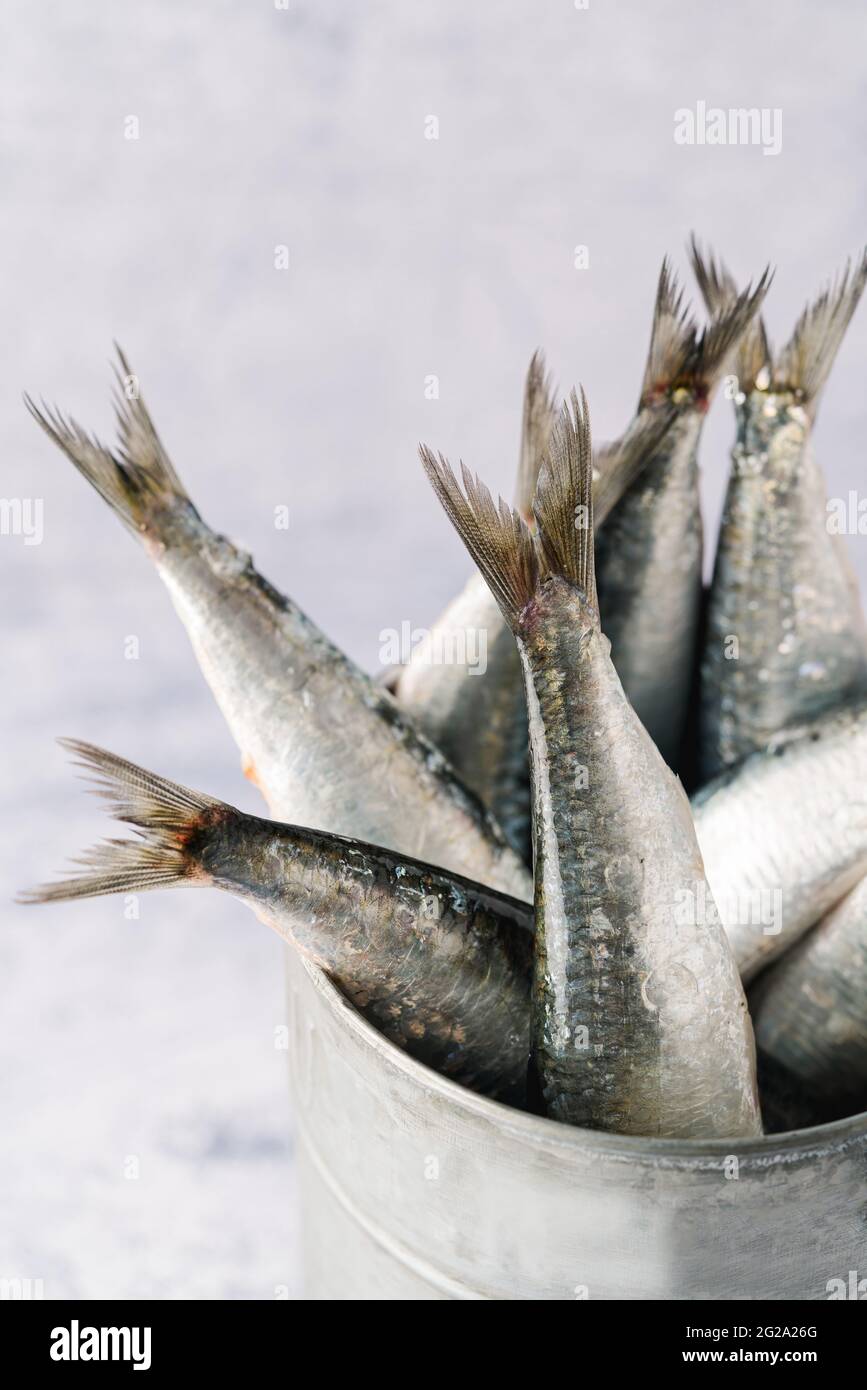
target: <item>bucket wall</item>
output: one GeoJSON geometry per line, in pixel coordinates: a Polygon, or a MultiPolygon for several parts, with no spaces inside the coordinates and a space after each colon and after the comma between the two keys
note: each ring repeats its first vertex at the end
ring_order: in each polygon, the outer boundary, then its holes
{"type": "Polygon", "coordinates": [[[319,971],[287,952],[291,1017],[290,1068],[299,1137],[306,1294],[313,1299],[763,1299],[827,1299],[829,1279],[867,1276],[867,1115],[808,1131],[744,1142],[645,1140],[595,1133],[528,1116],[470,1093],[413,1062],[365,1023],[319,971]]]}

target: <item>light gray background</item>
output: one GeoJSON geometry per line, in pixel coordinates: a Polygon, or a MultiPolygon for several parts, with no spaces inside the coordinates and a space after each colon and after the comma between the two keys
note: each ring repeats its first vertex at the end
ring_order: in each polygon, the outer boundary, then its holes
{"type": "MultiPolygon", "coordinates": [[[[0,537],[4,582],[2,929],[0,933],[0,1277],[43,1279],[46,1296],[268,1297],[300,1287],[286,1056],[273,1043],[283,1016],[281,946],[238,905],[201,892],[150,895],[133,923],[117,900],[30,910],[9,906],[14,889],[42,879],[108,827],[51,742],[58,732],[92,739],[185,782],[259,809],[173,612],[145,556],[23,412],[22,388],[58,401],[90,427],[110,431],[107,358],[114,336],[127,348],[166,444],[207,520],[253,549],[262,570],[372,670],[383,626],[426,623],[463,579],[468,566],[415,461],[419,437],[466,460],[506,491],[514,470],[523,375],[532,349],[543,344],[562,388],[584,381],[599,439],[622,429],[637,396],[660,257],[669,251],[688,282],[683,245],[692,227],[724,252],[739,277],[779,266],[767,314],[775,340],[788,333],[804,301],[867,237],[864,185],[866,11],[849,3],[689,3],[685,0],[592,0],[586,12],[566,0],[290,2],[109,4],[4,0],[0,68],[0,163],[2,495],[45,498],[43,545],[0,537]],[[783,108],[783,153],[674,145],[673,111],[702,99],[711,105],[783,108]],[[140,638],[141,660],[123,660],[126,636],[140,638]],[[577,243],[589,245],[590,269],[572,267],[577,243]],[[277,504],[291,508],[289,532],[274,529],[277,504]],[[424,399],[425,375],[440,377],[440,399],[424,399]],[[289,246],[290,270],[273,268],[277,244],[289,246]],[[439,141],[423,138],[429,114],[440,119],[439,141]],[[139,117],[140,139],[123,138],[127,116],[139,117]],[[123,1176],[127,1157],[138,1156],[138,1180],[123,1176]]],[[[817,438],[833,491],[863,486],[867,312],[859,313],[823,402],[817,438]]],[[[716,404],[704,441],[708,517],[718,510],[732,425],[727,402],[716,404]]]]}

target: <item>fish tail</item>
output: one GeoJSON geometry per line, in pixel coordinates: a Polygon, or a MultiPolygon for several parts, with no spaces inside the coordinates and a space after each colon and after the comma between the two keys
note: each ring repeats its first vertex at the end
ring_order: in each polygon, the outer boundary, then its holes
{"type": "Polygon", "coordinates": [[[726,366],[761,306],[771,281],[770,271],[766,268],[754,289],[750,285],[741,293],[720,300],[707,327],[699,331],[689,309],[684,307],[683,294],[666,258],[663,263],[658,286],[650,348],[643,381],[640,406],[652,405],[682,389],[689,392],[699,401],[705,401],[710,397],[726,366]]]}
{"type": "Polygon", "coordinates": [[[532,535],[526,520],[500,497],[496,505],[487,487],[461,463],[462,486],[458,481],[447,459],[422,445],[419,450],[421,461],[430,482],[443,507],[486,581],[507,621],[514,630],[523,610],[535,591],[537,576],[537,556],[532,535]]]}
{"type": "Polygon", "coordinates": [[[545,562],[544,569],[547,573],[565,577],[581,590],[594,610],[597,606],[594,554],[593,456],[590,422],[586,397],[582,388],[579,395],[573,390],[570,401],[565,404],[552,433],[550,444],[538,481],[534,503],[540,550],[545,562]]]}
{"type": "Polygon", "coordinates": [[[867,281],[867,247],[853,268],[848,260],[839,277],[825,288],[813,302],[804,309],[789,341],[781,352],[773,370],[772,387],[778,391],[795,391],[806,405],[815,404],[827,380],[849,324],[856,310],[867,281]]]}
{"type": "Polygon", "coordinates": [[[684,301],[684,295],[667,257],[663,260],[657,288],[650,344],[641,391],[641,405],[651,404],[665,396],[685,378],[695,354],[698,331],[696,323],[684,301]]]}
{"type": "Polygon", "coordinates": [[[437,496],[479,568],[513,631],[520,626],[522,614],[536,593],[540,583],[547,574],[561,574],[582,590],[595,611],[596,597],[593,555],[593,470],[591,437],[586,398],[573,392],[570,403],[565,404],[553,428],[536,487],[533,508],[538,533],[534,536],[524,518],[501,499],[496,504],[486,486],[462,464],[462,484],[457,480],[446,458],[421,446],[421,461],[437,496]]]}
{"type": "Polygon", "coordinates": [[[73,861],[84,869],[83,873],[21,893],[17,901],[24,903],[43,903],[142,891],[194,881],[210,881],[199,862],[195,847],[205,833],[238,813],[221,802],[164,779],[91,744],[62,738],[59,743],[75,755],[75,765],[86,769],[95,792],[110,803],[112,816],[135,827],[138,839],[104,841],[73,861]]]}
{"type": "Polygon", "coordinates": [[[547,372],[543,353],[538,349],[532,356],[525,382],[520,459],[514,506],[528,521],[532,516],[532,504],[539,472],[557,415],[553,378],[547,372]]]}
{"type": "Polygon", "coordinates": [[[138,381],[120,347],[115,344],[119,361],[113,367],[116,383],[113,396],[119,439],[113,452],[74,421],[42,402],[40,407],[25,393],[24,401],[31,415],[132,532],[140,536],[160,531],[160,519],[182,507],[196,513],[158,435],[138,389],[138,381]]]}
{"type": "Polygon", "coordinates": [[[758,310],[770,285],[771,276],[767,268],[754,292],[746,291],[740,297],[734,279],[723,263],[710,252],[703,252],[694,234],[690,237],[689,250],[692,267],[706,306],[713,320],[706,334],[709,340],[707,350],[708,356],[725,365],[725,358],[735,346],[735,368],[741,390],[748,392],[754,388],[757,377],[763,369],[770,370],[771,353],[764,322],[758,310]],[[727,340],[728,346],[720,358],[720,350],[727,340]]]}

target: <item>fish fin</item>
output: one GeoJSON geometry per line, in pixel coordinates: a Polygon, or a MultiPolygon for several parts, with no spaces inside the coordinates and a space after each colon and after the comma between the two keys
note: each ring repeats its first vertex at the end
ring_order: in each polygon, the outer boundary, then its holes
{"type": "Polygon", "coordinates": [[[116,513],[128,528],[137,535],[148,531],[150,520],[155,513],[170,510],[180,504],[194,510],[159,438],[137,388],[137,380],[120,348],[116,345],[119,363],[114,369],[117,385],[113,398],[119,433],[119,443],[115,452],[109,449],[75,422],[42,402],[40,409],[26,393],[24,401],[33,418],[116,513]],[[134,383],[134,395],[128,394],[134,383]]]}
{"type": "Polygon", "coordinates": [[[550,573],[564,576],[580,589],[594,610],[597,605],[594,560],[593,523],[593,465],[591,431],[586,397],[582,388],[580,396],[573,390],[570,401],[565,403],[552,433],[548,451],[539,476],[534,503],[534,510],[538,531],[538,544],[550,573]]]}
{"type": "Polygon", "coordinates": [[[75,755],[74,765],[87,769],[94,791],[109,802],[112,816],[135,827],[138,839],[104,841],[73,861],[86,871],[75,876],[20,893],[18,902],[33,904],[149,890],[205,877],[189,847],[196,832],[238,813],[223,803],[174,783],[88,743],[62,738],[60,744],[75,755]]]}
{"type": "Polygon", "coordinates": [[[691,369],[694,391],[705,399],[709,397],[734,356],[738,353],[745,334],[749,332],[770,286],[772,274],[767,266],[754,288],[750,284],[728,304],[720,306],[699,336],[691,369]]]}
{"type": "Polygon", "coordinates": [[[436,494],[486,581],[509,624],[514,628],[535,590],[537,579],[537,559],[532,536],[526,520],[500,498],[497,506],[486,486],[461,464],[463,487],[459,484],[448,461],[422,445],[420,449],[421,461],[436,494]]]}
{"type": "Polygon", "coordinates": [[[698,332],[696,323],[684,301],[683,292],[666,256],[663,261],[657,288],[650,344],[641,391],[640,406],[654,403],[678,384],[694,357],[698,332]]]}
{"type": "Polygon", "coordinates": [[[594,527],[597,531],[623,495],[639,477],[643,469],[653,456],[660,442],[678,416],[677,408],[668,404],[640,411],[621,438],[598,448],[594,455],[593,502],[594,527]]]}
{"type": "MultiPolygon", "coordinates": [[[[693,269],[708,311],[718,322],[723,322],[727,313],[735,307],[738,301],[738,291],[734,279],[721,260],[715,259],[712,253],[703,253],[695,234],[690,237],[689,251],[693,269]]],[[[746,392],[753,389],[757,377],[764,368],[770,369],[771,351],[762,315],[754,310],[741,331],[734,361],[740,388],[746,392]]],[[[768,277],[762,299],[770,283],[768,277]]],[[[766,270],[763,280],[769,275],[766,270]]]]}
{"type": "Polygon", "coordinates": [[[544,354],[539,349],[532,356],[525,383],[520,458],[514,506],[527,521],[531,520],[533,498],[539,472],[557,415],[557,409],[552,377],[546,372],[544,354]]]}
{"type": "Polygon", "coordinates": [[[867,247],[852,270],[848,260],[840,277],[830,284],[802,313],[789,341],[779,354],[772,376],[772,390],[796,392],[806,404],[815,404],[827,380],[843,338],[860,300],[867,278],[867,247]]]}

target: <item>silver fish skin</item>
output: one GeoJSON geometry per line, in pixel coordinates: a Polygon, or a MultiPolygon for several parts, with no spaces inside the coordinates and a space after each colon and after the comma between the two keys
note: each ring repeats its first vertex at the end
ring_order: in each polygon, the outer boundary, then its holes
{"type": "Polygon", "coordinates": [[[586,402],[573,397],[555,430],[536,493],[537,536],[465,470],[462,490],[446,461],[425,451],[422,459],[437,494],[499,600],[519,642],[528,700],[533,788],[536,928],[531,1023],[531,1090],[536,1079],[546,1114],[562,1122],[628,1134],[671,1137],[752,1136],[761,1132],[752,1031],[741,982],[720,923],[699,920],[694,907],[710,898],[687,798],[628,702],[601,631],[593,576],[592,457],[586,402]]]}
{"type": "Polygon", "coordinates": [[[692,800],[695,826],[708,880],[744,981],[751,980],[821,919],[867,872],[867,703],[861,702],[784,732],[763,749],[701,790],[692,800]]]}
{"type": "MultiPolygon", "coordinates": [[[[407,665],[393,674],[390,688],[429,738],[440,748],[468,785],[494,813],[514,848],[526,859],[530,845],[530,806],[527,721],[520,664],[514,638],[484,580],[476,572],[415,648],[407,665]],[[485,664],[467,659],[471,644],[477,657],[482,635],[485,643],[485,664]]],[[[533,354],[525,384],[516,504],[524,514],[529,514],[536,478],[556,414],[553,389],[541,352],[533,354]]]]}
{"type": "MultiPolygon", "coordinates": [[[[848,270],[804,311],[785,350],[774,359],[761,318],[752,321],[735,360],[738,382],[735,404],[737,431],[711,589],[701,677],[700,770],[705,781],[765,745],[780,729],[809,719],[867,692],[867,633],[856,580],[841,537],[829,530],[825,481],[814,454],[811,436],[820,394],[867,280],[867,253],[850,279],[848,270]]],[[[702,253],[693,239],[693,263],[709,309],[719,313],[737,297],[729,272],[702,253]]]]}
{"type": "Polygon", "coordinates": [[[157,435],[140,395],[127,396],[124,382],[137,381],[123,355],[116,404],[120,443],[114,454],[56,412],[27,403],[38,422],[139,539],[154,562],[188,634],[202,670],[241,752],[243,770],[262,792],[273,814],[289,821],[379,844],[526,899],[531,896],[531,877],[497,825],[391,695],[348,660],[300,610],[257,573],[250,557],[208,527],[189,499],[157,435]]]}
{"type": "Polygon", "coordinates": [[[701,606],[703,541],[699,488],[698,445],[710,400],[731,353],[761,303],[768,285],[767,275],[712,320],[701,334],[683,304],[683,296],[666,260],[660,275],[648,358],[637,417],[665,406],[676,407],[676,418],[636,480],[614,510],[597,545],[596,568],[600,604],[618,673],[631,703],[669,765],[676,766],[684,735],[701,606]]]}
{"type": "Polygon", "coordinates": [[[239,898],[287,942],[329,974],[344,994],[381,1033],[416,1058],[463,1085],[514,1104],[522,1104],[526,1089],[532,920],[528,905],[417,861],[346,838],[248,816],[223,803],[180,786],[89,744],[63,740],[111,803],[114,816],[135,826],[139,839],[103,843],[78,860],[85,871],[21,896],[25,902],[51,902],[183,885],[217,887],[239,898]]]}
{"type": "Polygon", "coordinates": [[[514,849],[527,860],[530,840],[530,806],[526,709],[518,655],[514,638],[481,576],[477,572],[438,618],[426,637],[414,648],[410,662],[400,670],[392,686],[399,703],[456,768],[468,786],[495,815],[514,849]],[[466,652],[471,641],[478,657],[484,637],[484,666],[462,660],[443,661],[441,654],[466,652]]]}
{"type": "Polygon", "coordinates": [[[806,1101],[817,1120],[837,1119],[867,1108],[867,881],[863,880],[817,925],[760,977],[750,994],[758,1050],[766,1070],[788,1082],[789,1089],[806,1101]]]}

